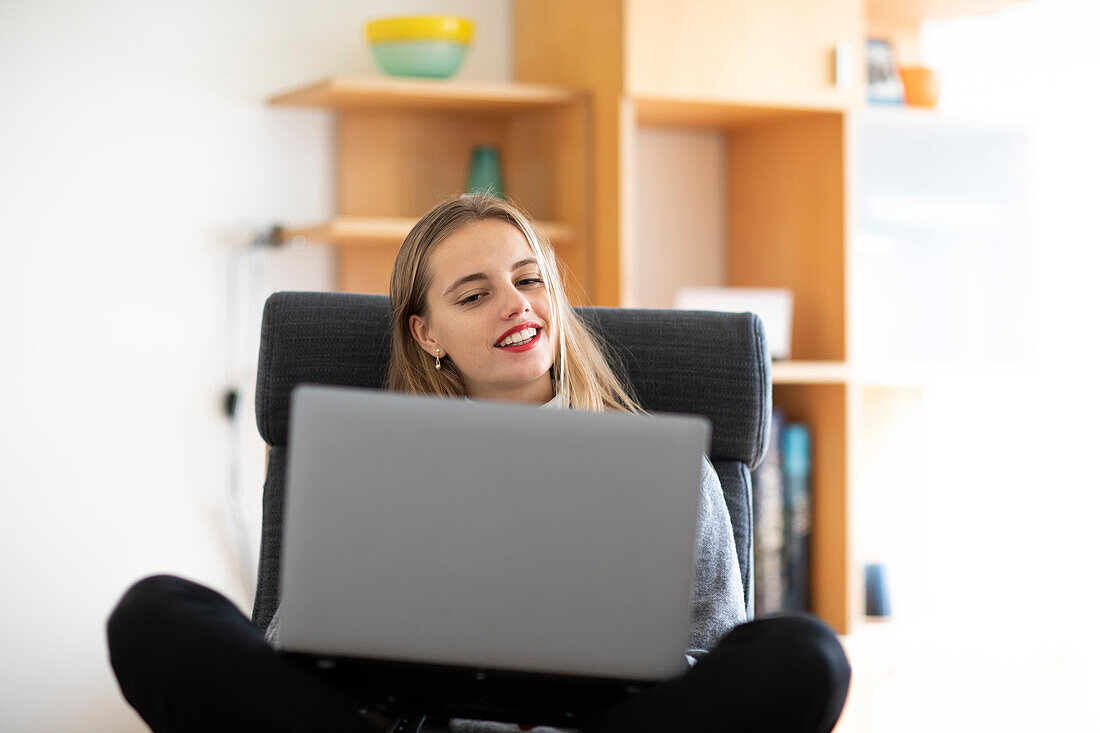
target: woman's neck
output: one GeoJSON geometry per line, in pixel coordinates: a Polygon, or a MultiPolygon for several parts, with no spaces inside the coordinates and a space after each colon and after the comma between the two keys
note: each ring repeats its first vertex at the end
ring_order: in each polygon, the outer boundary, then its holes
{"type": "Polygon", "coordinates": [[[555,395],[554,383],[548,372],[544,378],[532,383],[523,385],[511,390],[501,389],[487,390],[469,389],[467,395],[471,400],[509,402],[538,405],[544,404],[552,399],[555,395]]]}

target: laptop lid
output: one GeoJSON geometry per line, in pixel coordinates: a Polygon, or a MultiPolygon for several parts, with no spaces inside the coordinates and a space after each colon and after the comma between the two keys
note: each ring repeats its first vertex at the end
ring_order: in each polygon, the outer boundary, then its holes
{"type": "Polygon", "coordinates": [[[282,574],[281,642],[290,651],[526,671],[646,680],[665,678],[682,671],[690,627],[701,457],[709,444],[710,425],[704,418],[676,415],[645,416],[536,408],[532,406],[413,396],[374,390],[302,385],[292,395],[282,574]]]}

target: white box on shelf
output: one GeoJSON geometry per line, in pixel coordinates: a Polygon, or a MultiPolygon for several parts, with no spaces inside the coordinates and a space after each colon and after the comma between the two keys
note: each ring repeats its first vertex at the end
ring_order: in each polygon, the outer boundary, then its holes
{"type": "Polygon", "coordinates": [[[776,360],[790,359],[791,349],[791,327],[793,304],[793,296],[790,290],[775,288],[734,288],[712,287],[689,287],[678,289],[675,298],[675,308],[689,310],[707,310],[729,312],[751,312],[757,314],[763,322],[771,356],[776,360]]]}

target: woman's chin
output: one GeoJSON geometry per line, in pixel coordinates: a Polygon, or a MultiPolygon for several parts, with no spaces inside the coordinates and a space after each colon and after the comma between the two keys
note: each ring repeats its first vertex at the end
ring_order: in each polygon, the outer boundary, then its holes
{"type": "Polygon", "coordinates": [[[507,375],[503,375],[500,384],[509,388],[518,390],[528,388],[541,383],[545,380],[548,384],[550,381],[550,365],[537,364],[525,369],[513,371],[507,375]]]}

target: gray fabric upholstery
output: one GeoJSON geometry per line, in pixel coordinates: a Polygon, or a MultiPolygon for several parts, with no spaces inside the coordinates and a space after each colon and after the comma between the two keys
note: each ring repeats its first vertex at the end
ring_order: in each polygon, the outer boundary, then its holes
{"type": "Polygon", "coordinates": [[[283,533],[284,497],[288,449],[284,446],[273,446],[269,449],[263,496],[261,538],[258,577],[252,620],[263,629],[267,628],[278,606],[280,597],[280,550],[283,533]]]}
{"type": "MultiPolygon", "coordinates": [[[[748,473],[762,458],[767,442],[771,410],[770,361],[761,322],[755,315],[696,311],[584,308],[576,310],[607,344],[612,364],[632,384],[644,409],[705,415],[713,424],[710,458],[718,473],[731,517],[748,613],[753,608],[751,487],[748,473]]],[[[256,417],[261,435],[271,448],[264,490],[263,522],[258,583],[252,621],[266,628],[277,605],[290,391],[300,382],[381,388],[389,353],[388,297],[332,293],[276,293],[270,297],[264,309],[256,397],[256,417]]]]}

